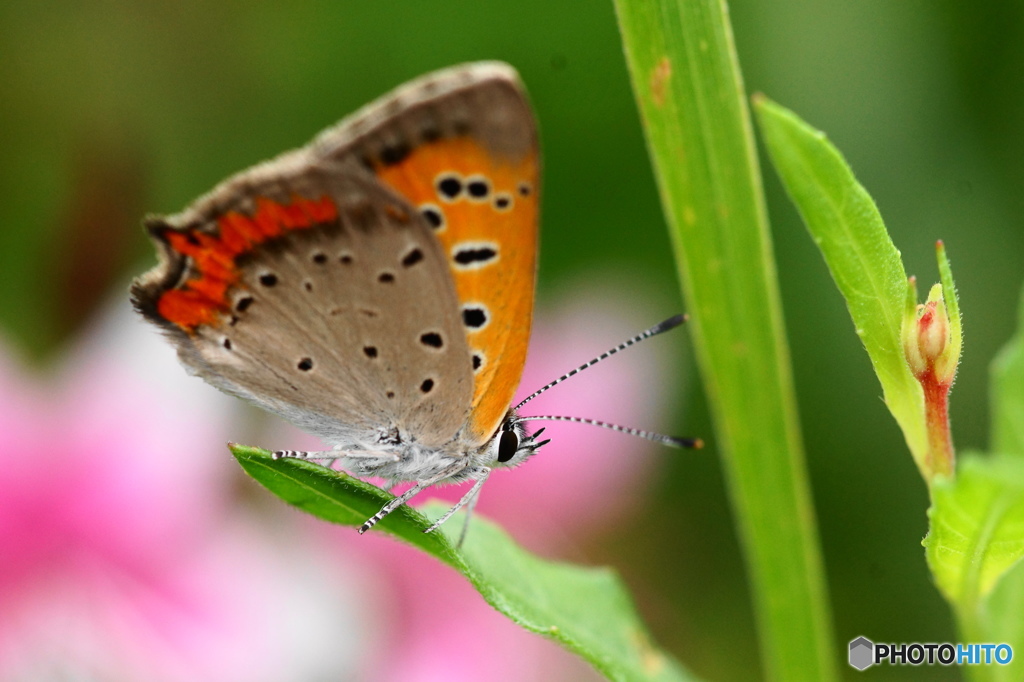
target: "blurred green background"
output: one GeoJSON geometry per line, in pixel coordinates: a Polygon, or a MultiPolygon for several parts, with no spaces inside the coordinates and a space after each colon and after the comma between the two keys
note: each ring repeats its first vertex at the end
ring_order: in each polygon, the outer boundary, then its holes
{"type": "MultiPolygon", "coordinates": [[[[637,287],[672,312],[680,305],[674,268],[627,76],[611,3],[588,1],[305,3],[92,0],[85,2],[19,0],[0,3],[0,333],[31,362],[44,368],[104,297],[154,260],[138,223],[145,212],[175,212],[228,174],[307,141],[318,131],[392,87],[427,70],[476,59],[504,59],[521,70],[539,118],[546,162],[539,296],[542,301],[585,270],[611,269],[637,279],[637,287]]],[[[987,363],[1011,334],[1024,271],[1024,88],[1024,4],[1018,2],[737,0],[729,6],[748,92],[762,91],[829,134],[876,200],[908,268],[926,288],[937,279],[932,243],[944,238],[953,264],[965,323],[965,354],[951,401],[954,436],[960,449],[987,446],[987,363]]],[[[826,268],[767,163],[763,165],[805,438],[836,620],[838,658],[856,635],[887,642],[956,641],[950,612],[931,584],[920,542],[926,531],[927,496],[826,268]]],[[[592,541],[587,557],[622,571],[657,639],[697,673],[716,679],[743,679],[760,674],[744,572],[714,449],[714,439],[695,381],[683,389],[689,409],[670,426],[710,441],[705,455],[681,455],[662,471],[642,515],[592,541]]],[[[914,669],[874,669],[875,678],[915,676],[914,669]]],[[[929,676],[957,678],[956,670],[929,669],[929,676]]]]}

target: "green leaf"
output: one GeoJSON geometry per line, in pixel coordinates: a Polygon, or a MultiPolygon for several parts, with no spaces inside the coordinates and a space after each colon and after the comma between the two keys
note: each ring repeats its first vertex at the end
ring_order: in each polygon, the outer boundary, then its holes
{"type": "MultiPolygon", "coordinates": [[[[997,356],[991,367],[993,418],[992,448],[1005,454],[1005,458],[1020,461],[1024,451],[1024,294],[1022,294],[1018,330],[1016,334],[997,356]]],[[[972,641],[1003,642],[1010,644],[1015,652],[1024,651],[1024,580],[1024,562],[1018,560],[1006,573],[997,579],[989,595],[979,602],[958,604],[958,618],[965,638],[972,641]]],[[[997,666],[985,671],[988,679],[1002,681],[1019,680],[1024,678],[1024,659],[1017,655],[1008,666],[997,666]]],[[[980,679],[985,676],[978,670],[973,677],[980,679]]]]}
{"type": "MultiPolygon", "coordinates": [[[[969,455],[961,458],[956,479],[937,477],[932,488],[932,505],[929,511],[930,531],[924,542],[928,562],[937,585],[956,611],[961,642],[1009,643],[1015,652],[1024,649],[1024,629],[1021,610],[1024,599],[1024,493],[1024,457],[1002,455],[987,457],[969,455]]],[[[978,680],[1020,680],[1024,667],[1018,659],[1007,666],[976,666],[968,669],[969,677],[978,680]]]]}
{"type": "Polygon", "coordinates": [[[995,451],[1024,456],[1024,292],[1022,292],[1019,314],[1019,326],[1016,334],[997,356],[991,368],[993,419],[992,447],[995,451]]]}
{"type": "Polygon", "coordinates": [[[930,530],[924,542],[928,562],[940,591],[956,606],[962,617],[965,610],[976,611],[979,601],[988,595],[999,579],[1024,556],[1024,458],[1002,456],[983,457],[974,455],[962,457],[957,477],[953,479],[942,477],[935,479],[932,490],[932,504],[929,510],[930,530]]]}
{"type": "MultiPolygon", "coordinates": [[[[962,350],[962,322],[959,307],[958,297],[949,260],[943,243],[940,239],[936,246],[936,252],[941,284],[943,293],[943,303],[947,311],[950,331],[950,348],[943,354],[948,358],[945,362],[946,368],[951,364],[955,370],[960,358],[962,350]]],[[[941,374],[945,368],[936,367],[937,371],[941,374]]]]}
{"type": "Polygon", "coordinates": [[[925,421],[923,391],[905,361],[901,335],[902,323],[907,306],[908,284],[900,253],[893,244],[875,204],[867,192],[857,181],[843,157],[821,132],[809,126],[795,114],[762,96],[757,96],[754,105],[771,159],[785,187],[824,257],[832,276],[845,299],[857,333],[865,347],[882,386],[885,402],[900,426],[917,465],[927,479],[928,440],[925,421]]]}
{"type": "MultiPolygon", "coordinates": [[[[379,510],[393,496],[375,486],[343,473],[334,471],[315,463],[294,459],[274,460],[268,451],[253,447],[230,444],[231,451],[247,473],[283,500],[317,517],[342,525],[358,527],[379,510]]],[[[443,534],[424,534],[424,516],[407,505],[403,505],[381,521],[376,527],[436,556],[449,565],[458,565],[458,555],[443,534]]]]}
{"type": "MultiPolygon", "coordinates": [[[[554,640],[579,655],[611,680],[676,682],[695,679],[666,653],[655,648],[636,614],[632,601],[614,572],[605,568],[587,568],[543,560],[519,548],[498,526],[474,516],[464,546],[458,550],[453,539],[461,529],[461,519],[453,519],[432,534],[423,533],[447,508],[433,503],[419,510],[404,505],[381,521],[372,532],[386,532],[430,554],[460,571],[493,607],[524,628],[554,640]]],[[[394,496],[349,475],[312,463],[294,459],[274,460],[266,450],[232,444],[231,451],[247,473],[285,501],[327,521],[357,528],[394,496]]]]}
{"type": "Polygon", "coordinates": [[[721,455],[749,571],[765,672],[770,679],[830,680],[836,677],[834,643],[811,498],[809,492],[774,261],[749,114],[724,0],[615,0],[628,65],[675,253],[697,359],[718,435],[710,443],[721,455]]]}
{"type": "MultiPolygon", "coordinates": [[[[1024,620],[1021,616],[1024,611],[1024,562],[1018,562],[999,580],[979,611],[980,631],[973,635],[966,632],[964,639],[979,642],[1008,643],[1016,654],[1010,664],[1005,666],[987,666],[988,678],[1002,682],[1019,681],[1024,678],[1024,658],[1018,653],[1024,650],[1024,620]]],[[[975,678],[981,678],[982,674],[976,674],[975,678]]]]}

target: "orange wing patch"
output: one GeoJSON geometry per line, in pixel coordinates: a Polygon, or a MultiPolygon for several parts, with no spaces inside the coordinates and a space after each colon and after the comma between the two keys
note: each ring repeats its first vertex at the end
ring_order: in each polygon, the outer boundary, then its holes
{"type": "Polygon", "coordinates": [[[257,199],[255,212],[251,217],[232,210],[217,219],[218,233],[213,235],[196,228],[186,230],[164,229],[160,235],[175,252],[191,258],[194,274],[175,288],[162,292],[157,303],[157,312],[165,319],[175,324],[188,333],[193,333],[197,326],[216,322],[218,315],[229,310],[227,291],[240,277],[234,258],[259,244],[294,229],[303,229],[337,219],[337,207],[328,197],[310,200],[295,196],[290,204],[281,204],[262,197],[257,199]]]}
{"type": "Polygon", "coordinates": [[[538,231],[538,158],[536,149],[518,159],[498,158],[470,137],[458,137],[418,147],[397,164],[377,167],[378,177],[420,209],[448,254],[474,367],[473,411],[470,425],[474,435],[481,444],[494,434],[508,409],[520,381],[526,357],[533,311],[538,231]]]}

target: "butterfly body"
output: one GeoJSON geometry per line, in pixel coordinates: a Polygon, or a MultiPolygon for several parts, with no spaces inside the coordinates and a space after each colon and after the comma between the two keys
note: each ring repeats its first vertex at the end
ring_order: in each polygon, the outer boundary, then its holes
{"type": "Polygon", "coordinates": [[[417,487],[472,479],[482,483],[492,468],[520,463],[537,449],[510,405],[522,372],[530,332],[536,264],[539,187],[539,154],[533,116],[515,71],[500,63],[478,63],[453,68],[418,79],[359,111],[306,146],[231,177],[177,215],[146,219],[161,262],[132,285],[135,308],[167,334],[187,369],[218,388],[282,416],[333,446],[329,456],[357,475],[416,482],[417,487]]]}
{"type": "MultiPolygon", "coordinates": [[[[504,428],[483,444],[476,444],[456,438],[440,446],[429,446],[417,442],[415,434],[396,428],[386,432],[379,432],[375,439],[349,443],[338,448],[338,453],[351,453],[349,457],[343,459],[344,467],[356,476],[378,477],[394,483],[435,479],[444,471],[453,471],[449,474],[436,483],[459,483],[479,477],[483,468],[492,469],[506,465],[498,460],[498,447],[504,428]]],[[[514,464],[521,464],[533,451],[531,440],[516,417],[511,414],[505,423],[520,444],[514,464]]]]}

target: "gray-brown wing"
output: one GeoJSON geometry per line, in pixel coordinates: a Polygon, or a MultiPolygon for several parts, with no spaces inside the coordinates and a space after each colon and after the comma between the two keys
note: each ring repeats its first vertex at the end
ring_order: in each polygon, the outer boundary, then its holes
{"type": "Polygon", "coordinates": [[[184,364],[213,385],[265,407],[335,444],[349,444],[389,438],[395,428],[429,446],[449,442],[466,422],[472,391],[471,361],[461,326],[456,298],[445,257],[425,220],[412,208],[370,179],[327,164],[293,162],[260,167],[222,187],[180,215],[150,221],[149,228],[163,255],[161,264],[133,285],[137,309],[170,332],[184,364]]]}

